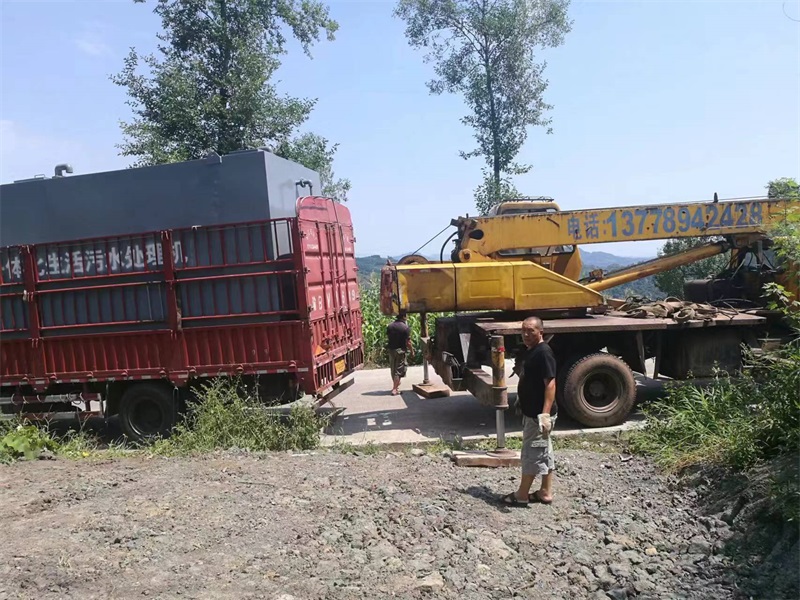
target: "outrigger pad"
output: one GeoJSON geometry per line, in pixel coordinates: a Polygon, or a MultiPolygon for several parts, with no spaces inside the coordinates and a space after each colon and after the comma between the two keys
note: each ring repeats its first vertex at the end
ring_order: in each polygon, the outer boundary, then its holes
{"type": "Polygon", "coordinates": [[[476,451],[455,451],[452,456],[452,460],[458,466],[488,467],[492,468],[503,467],[519,467],[521,463],[520,453],[513,451],[507,451],[500,453],[476,451]]]}
{"type": "Polygon", "coordinates": [[[424,398],[429,399],[444,397],[450,397],[450,388],[444,385],[428,384],[413,384],[412,389],[413,391],[424,398]]]}

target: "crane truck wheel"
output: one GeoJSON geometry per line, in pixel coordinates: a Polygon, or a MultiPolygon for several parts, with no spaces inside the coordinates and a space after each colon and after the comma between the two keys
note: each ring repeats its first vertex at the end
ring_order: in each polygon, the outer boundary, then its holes
{"type": "Polygon", "coordinates": [[[171,389],[166,386],[150,383],[139,383],[127,388],[120,401],[119,418],[121,428],[128,439],[133,442],[146,443],[160,437],[168,437],[176,421],[176,402],[171,389]]]}
{"type": "Polygon", "coordinates": [[[630,367],[622,360],[612,355],[600,352],[587,355],[568,365],[563,381],[563,393],[559,394],[560,404],[568,415],[580,423],[588,427],[612,426],[624,422],[634,405],[636,394],[636,384],[630,367]]]}

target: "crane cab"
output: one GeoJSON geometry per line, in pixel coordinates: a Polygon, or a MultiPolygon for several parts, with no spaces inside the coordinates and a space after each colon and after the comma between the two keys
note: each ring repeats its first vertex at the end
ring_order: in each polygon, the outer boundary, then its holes
{"type": "MultiPolygon", "coordinates": [[[[540,247],[534,246],[522,248],[509,248],[497,252],[497,260],[527,260],[536,263],[575,281],[581,278],[582,263],[579,250],[572,244],[540,247]]],[[[493,206],[486,215],[490,217],[516,215],[551,213],[561,212],[559,206],[552,197],[543,197],[534,198],[519,198],[503,201],[493,206]]],[[[535,241],[537,232],[531,231],[531,241],[535,241]]]]}

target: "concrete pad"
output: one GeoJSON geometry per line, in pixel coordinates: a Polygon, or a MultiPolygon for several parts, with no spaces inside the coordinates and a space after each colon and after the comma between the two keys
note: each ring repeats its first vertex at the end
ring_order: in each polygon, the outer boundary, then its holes
{"type": "MultiPolygon", "coordinates": [[[[451,442],[457,439],[468,441],[480,440],[497,435],[495,409],[483,405],[468,392],[452,392],[449,397],[425,399],[410,389],[414,383],[422,383],[422,367],[409,367],[407,376],[401,385],[401,395],[391,396],[392,381],[388,369],[371,369],[355,372],[355,384],[335,399],[336,407],[345,409],[323,435],[322,444],[327,447],[338,444],[363,445],[369,444],[386,445],[432,444],[442,440],[451,442]]],[[[553,437],[588,434],[604,434],[625,431],[642,425],[643,415],[634,412],[630,419],[620,426],[588,429],[569,419],[562,411],[557,422],[553,437]]],[[[637,376],[638,402],[645,402],[661,393],[663,383],[637,376]]],[[[510,411],[505,411],[506,437],[522,437],[522,419],[510,411]]],[[[516,394],[516,378],[508,377],[510,401],[516,394]]],[[[443,385],[442,380],[430,370],[430,382],[435,385],[443,385]]]]}

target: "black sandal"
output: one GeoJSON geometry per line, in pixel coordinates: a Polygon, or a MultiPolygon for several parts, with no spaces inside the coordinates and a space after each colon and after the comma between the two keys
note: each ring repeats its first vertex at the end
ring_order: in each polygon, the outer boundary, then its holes
{"type": "Polygon", "coordinates": [[[528,502],[520,501],[516,498],[515,493],[511,493],[506,495],[499,499],[500,503],[506,506],[511,507],[527,507],[529,503],[528,502]]]}
{"type": "Polygon", "coordinates": [[[552,499],[550,500],[543,500],[539,494],[539,490],[528,495],[529,502],[534,503],[539,503],[543,504],[548,505],[552,503],[552,499]]]}

